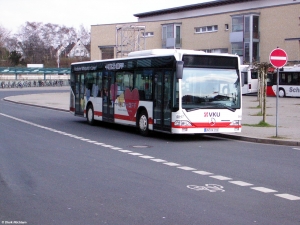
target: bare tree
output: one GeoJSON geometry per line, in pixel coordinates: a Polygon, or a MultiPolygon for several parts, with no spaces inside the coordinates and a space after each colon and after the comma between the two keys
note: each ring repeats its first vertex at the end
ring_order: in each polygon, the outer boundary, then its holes
{"type": "MultiPolygon", "coordinates": [[[[20,26],[19,31],[12,36],[10,32],[0,26],[0,60],[7,61],[11,51],[13,56],[19,56],[19,52],[22,56],[22,62],[27,63],[42,63],[47,66],[54,67],[57,65],[57,49],[62,46],[66,49],[73,44],[79,39],[89,48],[90,44],[90,31],[81,25],[78,31],[75,28],[62,25],[48,23],[44,24],[40,22],[25,22],[24,26],[20,26]]],[[[60,66],[69,66],[71,63],[79,59],[70,59],[66,58],[61,61],[65,64],[60,66]]],[[[65,55],[60,57],[66,57],[66,53],[65,55]]]]}
{"type": "Polygon", "coordinates": [[[90,31],[87,29],[83,27],[85,26],[81,25],[79,29],[78,35],[78,39],[80,39],[84,45],[89,46],[91,41],[90,31]]]}
{"type": "Polygon", "coordinates": [[[6,62],[9,56],[9,52],[6,48],[6,43],[8,39],[10,36],[10,31],[9,31],[3,27],[1,25],[0,27],[0,65],[6,65],[6,62]]]}
{"type": "Polygon", "coordinates": [[[258,71],[260,83],[259,87],[258,96],[261,108],[261,112],[263,116],[263,122],[266,123],[266,101],[267,79],[267,75],[269,70],[272,66],[270,63],[266,62],[263,62],[259,63],[255,63],[253,64],[254,68],[258,71]]]}

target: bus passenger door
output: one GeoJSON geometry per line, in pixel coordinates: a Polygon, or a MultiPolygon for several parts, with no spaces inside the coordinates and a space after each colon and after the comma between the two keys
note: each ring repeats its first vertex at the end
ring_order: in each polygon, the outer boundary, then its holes
{"type": "Polygon", "coordinates": [[[159,130],[170,131],[171,129],[171,87],[172,81],[171,71],[159,71],[155,74],[154,81],[154,109],[153,116],[154,122],[153,120],[155,130],[159,130]]]}
{"type": "Polygon", "coordinates": [[[76,74],[75,81],[75,101],[75,115],[84,115],[85,103],[84,93],[85,91],[84,74],[76,74]]]}
{"type": "Polygon", "coordinates": [[[114,72],[110,71],[105,71],[103,74],[103,84],[102,95],[103,103],[102,107],[103,117],[103,121],[112,122],[114,122],[114,111],[115,93],[115,76],[114,72]]]}

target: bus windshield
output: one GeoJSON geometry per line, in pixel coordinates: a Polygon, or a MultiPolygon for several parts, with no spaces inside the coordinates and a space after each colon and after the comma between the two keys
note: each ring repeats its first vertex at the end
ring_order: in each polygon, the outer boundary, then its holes
{"type": "Polygon", "coordinates": [[[183,77],[181,82],[182,98],[182,108],[188,111],[207,108],[208,109],[224,108],[233,111],[241,107],[240,91],[240,87],[239,76],[237,70],[233,69],[223,69],[201,68],[184,68],[183,73],[183,77]]]}

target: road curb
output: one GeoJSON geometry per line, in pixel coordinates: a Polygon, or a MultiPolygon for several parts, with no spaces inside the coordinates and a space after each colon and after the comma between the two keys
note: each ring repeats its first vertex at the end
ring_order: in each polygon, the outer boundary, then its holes
{"type": "Polygon", "coordinates": [[[213,135],[216,136],[231,139],[244,141],[257,143],[270,144],[278,145],[293,146],[300,146],[300,142],[296,141],[281,140],[275,139],[260,138],[254,137],[244,136],[229,134],[225,134],[221,133],[223,134],[217,134],[213,135]]]}

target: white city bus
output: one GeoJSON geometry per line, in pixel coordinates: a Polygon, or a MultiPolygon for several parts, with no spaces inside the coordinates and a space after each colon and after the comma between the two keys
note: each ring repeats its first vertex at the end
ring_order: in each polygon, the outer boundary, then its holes
{"type": "Polygon", "coordinates": [[[251,66],[247,65],[241,65],[241,76],[243,81],[242,90],[242,94],[254,94],[258,92],[258,72],[252,69],[251,66]]]}
{"type": "MultiPolygon", "coordinates": [[[[279,86],[279,97],[300,97],[300,66],[291,66],[293,67],[286,66],[288,67],[284,67],[279,70],[279,83],[278,88],[279,86]]],[[[269,80],[267,88],[267,92],[268,96],[276,96],[277,90],[277,71],[275,70],[273,74],[269,76],[269,80]]]]}
{"type": "Polygon", "coordinates": [[[177,134],[206,133],[233,132],[241,132],[242,107],[241,84],[239,62],[239,56],[227,54],[211,54],[200,51],[167,49],[155,49],[129,53],[127,58],[72,63],[70,82],[71,87],[70,106],[70,112],[77,116],[86,117],[89,124],[94,124],[95,120],[121,124],[125,125],[136,126],[142,135],[147,135],[149,130],[177,134]]]}

